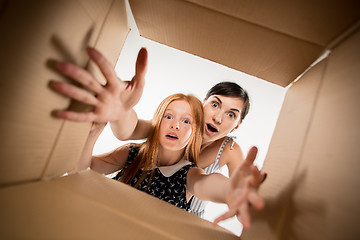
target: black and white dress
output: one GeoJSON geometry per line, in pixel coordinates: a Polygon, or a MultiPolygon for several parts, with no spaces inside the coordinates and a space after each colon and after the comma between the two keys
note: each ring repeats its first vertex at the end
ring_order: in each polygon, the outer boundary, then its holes
{"type": "MultiPolygon", "coordinates": [[[[154,173],[149,186],[150,175],[151,177],[151,171],[148,172],[145,178],[137,188],[138,189],[174,205],[187,211],[189,210],[189,205],[186,199],[186,179],[189,169],[196,166],[195,164],[185,160],[182,160],[177,163],[173,165],[169,166],[159,167],[154,170],[154,173]]],[[[129,153],[127,161],[124,168],[118,172],[118,174],[112,179],[119,180],[124,173],[126,169],[132,162],[138,154],[140,147],[131,145],[129,149],[129,153]]],[[[142,170],[139,170],[134,178],[129,185],[134,187],[136,183],[141,176],[142,170]]]]}

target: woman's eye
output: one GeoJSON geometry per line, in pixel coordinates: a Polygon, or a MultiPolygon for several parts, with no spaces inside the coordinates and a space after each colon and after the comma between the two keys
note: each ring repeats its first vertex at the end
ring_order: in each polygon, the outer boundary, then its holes
{"type": "Polygon", "coordinates": [[[236,118],[236,114],[232,112],[231,112],[227,115],[232,118],[236,118]]]}
{"type": "Polygon", "coordinates": [[[216,102],[212,102],[212,106],[215,108],[218,107],[218,103],[216,102]]]}

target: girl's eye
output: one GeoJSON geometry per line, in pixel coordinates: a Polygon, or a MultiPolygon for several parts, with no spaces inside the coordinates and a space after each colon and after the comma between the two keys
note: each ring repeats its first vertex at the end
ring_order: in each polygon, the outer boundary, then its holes
{"type": "Polygon", "coordinates": [[[172,119],[172,116],[170,115],[165,115],[164,118],[168,119],[172,119]]]}
{"type": "Polygon", "coordinates": [[[190,120],[186,119],[182,121],[187,124],[191,124],[190,120]]]}

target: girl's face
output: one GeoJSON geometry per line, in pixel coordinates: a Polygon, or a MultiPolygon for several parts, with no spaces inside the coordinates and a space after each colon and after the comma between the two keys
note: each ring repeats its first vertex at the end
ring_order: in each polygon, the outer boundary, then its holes
{"type": "Polygon", "coordinates": [[[191,108],[188,102],[184,100],[177,100],[170,103],[167,108],[161,121],[159,131],[159,141],[162,147],[167,150],[176,151],[183,150],[189,142],[192,131],[192,127],[193,119],[192,115],[191,108]]]}
{"type": "Polygon", "coordinates": [[[240,122],[241,114],[244,104],[243,100],[239,98],[234,97],[230,97],[218,95],[213,95],[206,99],[203,104],[204,108],[204,112],[205,126],[203,138],[204,143],[217,140],[225,136],[232,131],[238,128],[240,122]]]}

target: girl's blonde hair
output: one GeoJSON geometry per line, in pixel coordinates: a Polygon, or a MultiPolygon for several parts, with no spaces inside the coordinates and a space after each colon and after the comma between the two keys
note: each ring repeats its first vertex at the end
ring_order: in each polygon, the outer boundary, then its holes
{"type": "MultiPolygon", "coordinates": [[[[170,103],[180,100],[184,100],[189,103],[192,112],[191,113],[193,118],[192,127],[192,131],[189,142],[185,148],[184,156],[186,160],[193,162],[196,164],[199,156],[204,128],[204,117],[202,104],[200,100],[191,94],[187,95],[179,93],[178,94],[174,94],[164,99],[160,104],[156,110],[152,122],[152,128],[147,139],[147,141],[142,144],[138,155],[125,171],[124,175],[121,177],[120,181],[126,183],[131,183],[137,172],[142,168],[143,172],[135,187],[138,187],[140,183],[144,180],[148,171],[152,170],[157,166],[158,152],[160,146],[159,139],[159,128],[165,112],[170,103]]],[[[153,170],[151,175],[153,175],[153,170]]]]}

